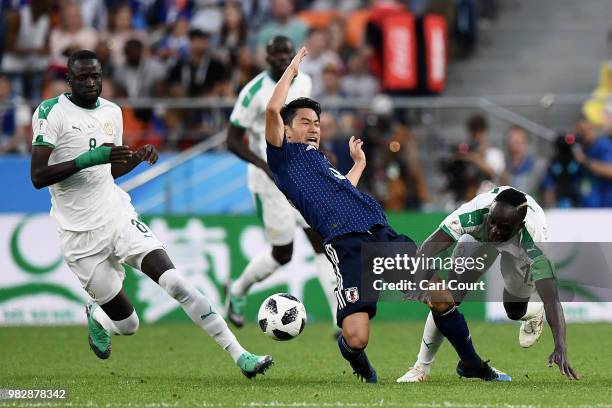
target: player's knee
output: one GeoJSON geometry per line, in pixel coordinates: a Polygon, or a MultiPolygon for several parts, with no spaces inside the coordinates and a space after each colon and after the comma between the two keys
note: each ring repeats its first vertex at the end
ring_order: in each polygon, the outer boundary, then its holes
{"type": "Polygon", "coordinates": [[[284,265],[290,262],[292,257],[293,245],[289,244],[284,246],[277,246],[273,247],[272,252],[272,256],[280,265],[284,265]]]}
{"type": "Polygon", "coordinates": [[[357,332],[351,332],[347,333],[343,332],[343,336],[348,346],[355,350],[359,350],[367,348],[369,338],[367,333],[357,332]]]}
{"type": "Polygon", "coordinates": [[[440,315],[444,314],[448,312],[455,306],[455,302],[433,302],[430,304],[430,308],[433,313],[440,315]]]}
{"type": "Polygon", "coordinates": [[[118,334],[123,335],[132,335],[136,333],[139,327],[139,319],[137,313],[134,311],[128,318],[118,321],[113,321],[118,334]]]}
{"type": "Polygon", "coordinates": [[[186,283],[176,270],[169,270],[162,274],[159,279],[159,284],[168,294],[179,302],[182,303],[186,302],[190,296],[187,284],[186,283]]]}
{"type": "Polygon", "coordinates": [[[513,302],[504,302],[504,306],[507,316],[511,320],[519,320],[525,315],[527,308],[527,303],[513,302]]]}
{"type": "Polygon", "coordinates": [[[367,328],[356,326],[358,325],[343,325],[343,336],[348,346],[355,350],[364,349],[368,345],[369,335],[367,328]]]}

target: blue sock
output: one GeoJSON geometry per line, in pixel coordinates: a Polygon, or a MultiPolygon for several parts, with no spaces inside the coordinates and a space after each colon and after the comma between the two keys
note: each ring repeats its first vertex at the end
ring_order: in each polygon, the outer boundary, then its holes
{"type": "Polygon", "coordinates": [[[357,350],[350,347],[346,342],[343,336],[341,334],[338,338],[338,345],[342,355],[351,365],[355,372],[364,377],[369,382],[376,382],[377,380],[375,369],[371,366],[364,349],[357,350]]]}
{"type": "Polygon", "coordinates": [[[463,315],[459,311],[455,306],[452,310],[443,315],[433,314],[434,321],[437,327],[453,346],[461,359],[466,363],[470,365],[480,365],[482,361],[476,352],[472,343],[468,327],[463,315]]]}

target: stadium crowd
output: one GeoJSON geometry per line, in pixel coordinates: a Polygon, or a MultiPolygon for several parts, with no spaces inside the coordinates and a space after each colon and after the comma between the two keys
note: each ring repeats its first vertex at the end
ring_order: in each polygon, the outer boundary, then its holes
{"type": "MultiPolygon", "coordinates": [[[[443,15],[448,25],[450,57],[468,57],[477,40],[477,12],[495,14],[489,0],[412,0],[408,1],[354,0],[172,0],[1,0],[0,41],[0,153],[28,153],[31,135],[31,111],[42,100],[66,92],[66,57],[76,49],[93,49],[103,63],[103,97],[112,100],[119,98],[214,98],[230,102],[250,79],[265,67],[264,45],[273,35],[284,34],[297,46],[305,44],[310,52],[302,67],[313,79],[313,97],[325,106],[334,100],[366,98],[385,92],[379,73],[371,64],[377,41],[368,24],[377,7],[392,7],[421,16],[431,12],[443,15]]],[[[465,142],[454,148],[440,168],[447,177],[446,191],[451,205],[469,200],[491,184],[510,184],[543,199],[546,206],[612,206],[612,147],[606,135],[598,136],[606,114],[592,102],[577,122],[575,132],[559,136],[556,146],[557,153],[550,159],[535,155],[526,130],[512,126],[505,136],[503,149],[490,145],[487,118],[477,114],[467,118],[465,142]]],[[[330,108],[321,118],[323,148],[334,158],[340,171],[347,171],[351,166],[346,140],[352,134],[363,136],[369,164],[363,186],[391,210],[420,209],[441,192],[429,189],[419,160],[417,140],[403,114],[399,116],[388,96],[375,97],[368,109],[330,108]]],[[[187,109],[146,104],[124,107],[124,141],[135,148],[151,142],[161,150],[180,150],[204,139],[226,127],[232,104],[220,103],[218,108],[187,109]]],[[[602,67],[602,82],[594,94],[610,92],[610,67],[602,67]]]]}

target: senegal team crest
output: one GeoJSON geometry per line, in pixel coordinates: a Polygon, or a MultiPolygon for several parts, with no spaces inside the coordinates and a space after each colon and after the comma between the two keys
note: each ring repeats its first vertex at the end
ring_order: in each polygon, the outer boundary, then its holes
{"type": "Polygon", "coordinates": [[[357,287],[352,287],[344,290],[345,294],[345,297],[349,303],[356,303],[359,299],[359,293],[357,287]]]}
{"type": "Polygon", "coordinates": [[[111,122],[106,122],[103,126],[104,131],[107,135],[111,136],[115,133],[114,128],[111,122]]]}

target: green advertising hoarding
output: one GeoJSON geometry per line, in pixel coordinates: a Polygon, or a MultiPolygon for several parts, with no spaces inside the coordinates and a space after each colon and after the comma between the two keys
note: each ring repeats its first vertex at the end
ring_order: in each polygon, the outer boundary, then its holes
{"type": "MultiPolygon", "coordinates": [[[[89,296],[81,288],[78,280],[68,268],[61,255],[56,223],[47,215],[0,214],[0,259],[2,267],[0,275],[0,325],[43,324],[78,324],[86,322],[83,307],[89,296]]],[[[261,223],[256,216],[226,216],[143,216],[142,218],[164,244],[176,267],[187,280],[207,295],[216,308],[223,308],[224,287],[230,280],[238,277],[253,256],[269,249],[261,223]]],[[[313,252],[303,232],[296,231],[293,260],[266,280],[252,287],[246,311],[248,321],[254,322],[260,303],[272,293],[289,292],[303,299],[311,321],[331,321],[331,314],[316,276],[313,252]]],[[[188,321],[176,302],[141,272],[127,269],[124,287],[143,322],[171,322],[188,321]]],[[[420,242],[432,232],[445,215],[441,214],[389,213],[389,220],[396,230],[420,242]]],[[[402,302],[381,302],[377,319],[420,319],[426,316],[427,308],[422,304],[402,302]]],[[[464,313],[472,318],[485,318],[484,304],[474,303],[462,306],[464,313]]]]}

